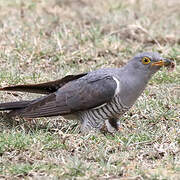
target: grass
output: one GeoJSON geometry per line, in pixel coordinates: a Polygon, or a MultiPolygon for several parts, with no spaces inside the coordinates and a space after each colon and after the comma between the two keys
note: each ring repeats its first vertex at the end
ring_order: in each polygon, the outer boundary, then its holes
{"type": "MultiPolygon", "coordinates": [[[[156,51],[167,57],[175,60],[177,68],[172,72],[163,69],[155,75],[142,95],[128,113],[121,118],[121,131],[115,135],[92,133],[85,135],[79,134],[79,124],[74,121],[69,121],[60,117],[48,118],[41,118],[30,122],[19,119],[12,121],[8,120],[1,113],[0,124],[0,179],[90,179],[179,179],[180,173],[180,122],[179,118],[180,90],[180,51],[180,36],[179,32],[180,22],[180,2],[175,0],[167,0],[165,4],[163,0],[152,1],[138,0],[119,1],[115,0],[100,1],[84,0],[56,0],[50,1],[32,0],[22,1],[0,0],[0,80],[1,86],[16,84],[43,82],[58,79],[66,75],[89,71],[102,67],[120,67],[130,59],[135,53],[146,51],[156,51]]],[[[0,92],[1,102],[35,98],[35,94],[0,92]]]]}

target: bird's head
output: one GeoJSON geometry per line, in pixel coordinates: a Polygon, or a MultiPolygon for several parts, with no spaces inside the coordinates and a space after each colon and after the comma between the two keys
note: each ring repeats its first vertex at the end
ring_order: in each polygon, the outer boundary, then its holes
{"type": "Polygon", "coordinates": [[[135,68],[135,72],[136,71],[140,70],[143,74],[143,72],[147,74],[151,75],[158,71],[160,68],[164,66],[170,68],[174,68],[174,62],[171,60],[161,57],[159,53],[153,52],[142,52],[144,53],[140,53],[135,56],[130,63],[135,68]]]}

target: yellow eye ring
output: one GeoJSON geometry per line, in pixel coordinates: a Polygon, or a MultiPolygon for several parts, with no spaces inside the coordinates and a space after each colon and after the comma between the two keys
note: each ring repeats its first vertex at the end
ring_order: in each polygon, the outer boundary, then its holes
{"type": "Polygon", "coordinates": [[[143,57],[142,59],[142,63],[145,64],[149,64],[151,61],[151,59],[147,57],[143,57]]]}

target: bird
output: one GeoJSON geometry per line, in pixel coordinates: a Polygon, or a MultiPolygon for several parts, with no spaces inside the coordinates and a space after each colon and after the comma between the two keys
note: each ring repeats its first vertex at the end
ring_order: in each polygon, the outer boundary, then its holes
{"type": "Polygon", "coordinates": [[[105,129],[106,132],[113,133],[118,131],[120,126],[120,117],[132,107],[147,85],[153,75],[164,66],[167,67],[173,67],[174,63],[172,60],[164,58],[157,52],[143,52],[136,55],[125,65],[119,68],[103,68],[85,73],[74,75],[69,75],[57,80],[44,83],[36,84],[17,85],[4,87],[0,88],[0,91],[18,91],[42,94],[46,94],[45,95],[33,100],[0,103],[0,111],[8,111],[8,117],[19,117],[31,119],[35,118],[57,116],[62,116],[67,119],[77,119],[81,125],[81,132],[87,133],[91,131],[91,130],[100,131],[105,129]]]}

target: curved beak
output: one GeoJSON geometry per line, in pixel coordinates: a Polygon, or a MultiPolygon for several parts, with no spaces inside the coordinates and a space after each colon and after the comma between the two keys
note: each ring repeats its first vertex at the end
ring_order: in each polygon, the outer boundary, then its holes
{"type": "Polygon", "coordinates": [[[172,66],[174,63],[172,60],[166,59],[165,58],[161,60],[156,62],[152,63],[152,66],[161,66],[159,67],[163,66],[167,66],[165,67],[170,66],[172,66]]]}

